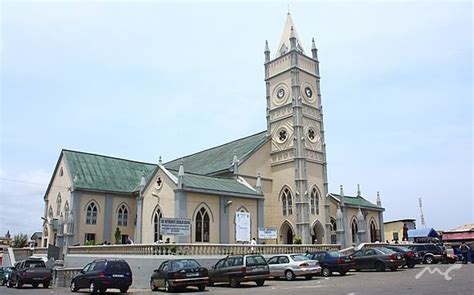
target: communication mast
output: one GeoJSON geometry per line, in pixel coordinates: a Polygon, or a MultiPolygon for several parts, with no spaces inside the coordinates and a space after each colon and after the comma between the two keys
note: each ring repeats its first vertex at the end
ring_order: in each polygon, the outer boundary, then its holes
{"type": "Polygon", "coordinates": [[[422,200],[420,196],[419,198],[419,206],[421,218],[421,226],[422,224],[423,228],[427,228],[426,227],[423,211],[422,204],[422,200]]]}

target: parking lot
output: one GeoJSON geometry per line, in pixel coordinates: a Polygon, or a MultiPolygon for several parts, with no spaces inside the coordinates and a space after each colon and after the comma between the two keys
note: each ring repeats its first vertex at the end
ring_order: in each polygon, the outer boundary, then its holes
{"type": "MultiPolygon", "coordinates": [[[[393,272],[389,271],[383,272],[368,271],[356,272],[352,271],[343,277],[336,275],[328,278],[316,277],[311,280],[298,279],[294,281],[276,280],[268,280],[263,287],[258,287],[253,283],[246,283],[237,288],[231,288],[227,285],[219,285],[211,287],[207,287],[205,291],[200,292],[193,288],[189,288],[179,293],[186,294],[237,294],[241,293],[264,294],[331,294],[342,294],[346,295],[361,294],[474,294],[474,265],[468,264],[443,265],[439,264],[430,266],[418,265],[413,269],[404,269],[393,272]]],[[[5,287],[0,287],[0,294],[74,294],[66,288],[33,289],[28,286],[22,289],[9,289],[5,287]]],[[[162,291],[152,292],[148,290],[131,290],[127,294],[167,294],[162,291]]],[[[87,294],[86,289],[76,294],[87,294]]],[[[117,292],[109,291],[109,295],[117,292]]]]}

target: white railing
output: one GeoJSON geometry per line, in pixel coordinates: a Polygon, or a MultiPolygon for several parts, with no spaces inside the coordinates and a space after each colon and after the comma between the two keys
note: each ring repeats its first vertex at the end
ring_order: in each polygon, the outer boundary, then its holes
{"type": "Polygon", "coordinates": [[[134,244],[132,245],[108,245],[86,246],[72,246],[68,248],[68,254],[92,254],[105,255],[109,254],[116,255],[142,255],[146,256],[151,255],[226,255],[239,254],[256,253],[265,255],[299,253],[311,252],[325,250],[339,250],[341,245],[335,244],[319,244],[297,245],[265,245],[231,244],[134,244]]]}

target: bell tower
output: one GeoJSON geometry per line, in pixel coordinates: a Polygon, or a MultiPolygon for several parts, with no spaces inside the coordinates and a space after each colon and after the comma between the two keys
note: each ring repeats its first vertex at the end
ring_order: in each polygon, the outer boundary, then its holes
{"type": "MultiPolygon", "coordinates": [[[[327,172],[322,109],[321,104],[319,66],[316,46],[313,38],[310,57],[306,54],[290,14],[288,13],[281,39],[273,59],[271,59],[268,41],[265,46],[265,65],[267,136],[271,138],[271,163],[274,173],[286,174],[286,183],[274,183],[274,185],[291,185],[294,195],[296,235],[302,238],[302,243],[311,243],[311,237],[322,236],[313,231],[312,225],[316,220],[325,225],[327,234],[322,233],[324,240],[318,242],[328,242],[330,234],[329,227],[329,206],[325,206],[327,191],[327,172]],[[310,191],[316,186],[320,199],[320,204],[325,207],[317,215],[313,213],[310,202],[310,191]]],[[[285,178],[284,174],[279,176],[275,179],[285,178]]]]}

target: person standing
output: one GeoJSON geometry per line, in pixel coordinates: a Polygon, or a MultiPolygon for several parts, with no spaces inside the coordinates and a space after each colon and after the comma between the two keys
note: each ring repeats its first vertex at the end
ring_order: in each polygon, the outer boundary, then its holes
{"type": "Polygon", "coordinates": [[[468,245],[464,242],[462,242],[460,248],[461,253],[463,257],[463,261],[462,262],[463,264],[467,264],[468,257],[468,253],[470,249],[468,245]]]}
{"type": "Polygon", "coordinates": [[[252,238],[251,242],[249,243],[252,245],[251,250],[253,253],[255,249],[254,249],[253,245],[257,245],[257,242],[255,238],[252,238]]]}

